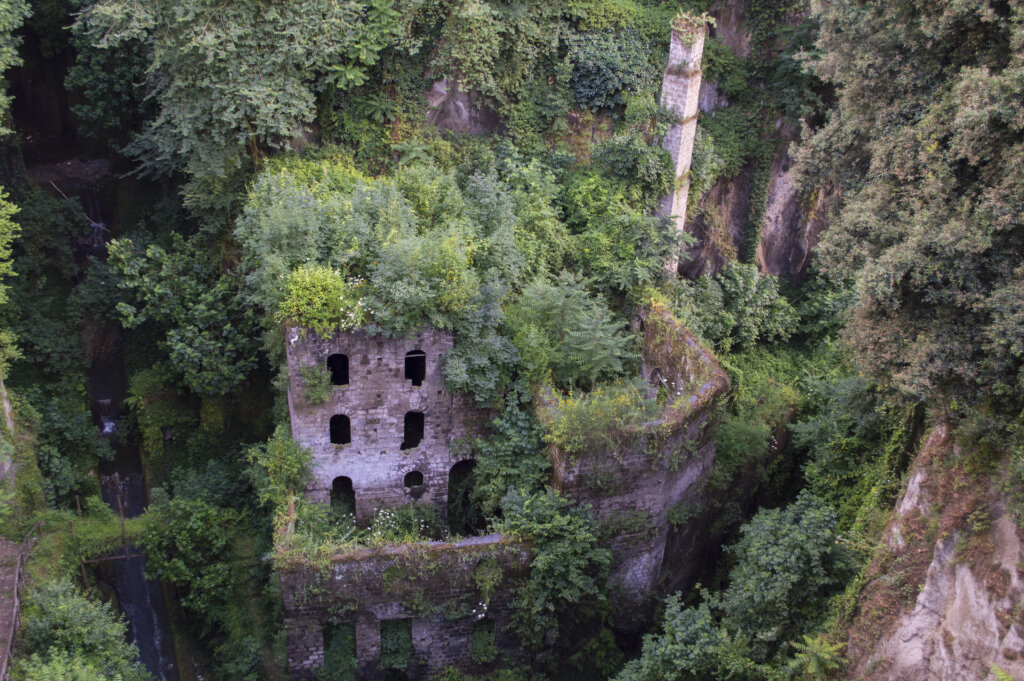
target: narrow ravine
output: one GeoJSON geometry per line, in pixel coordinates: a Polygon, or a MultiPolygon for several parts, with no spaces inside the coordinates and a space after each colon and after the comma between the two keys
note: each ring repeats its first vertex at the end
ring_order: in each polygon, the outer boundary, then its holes
{"type": "MultiPolygon", "coordinates": [[[[112,350],[105,356],[93,361],[87,372],[94,419],[102,437],[108,440],[115,453],[114,460],[100,463],[99,474],[102,497],[116,513],[124,513],[126,518],[136,517],[144,513],[147,503],[139,450],[135,442],[121,437],[117,422],[123,414],[123,403],[127,388],[119,328],[110,329],[110,336],[115,339],[112,350]]],[[[129,639],[137,644],[142,662],[161,681],[178,681],[173,644],[169,629],[166,609],[160,583],[145,578],[145,559],[141,556],[112,561],[113,587],[127,622],[129,639]]],[[[96,257],[105,257],[106,242],[110,233],[105,224],[94,188],[82,188],[78,196],[93,227],[91,241],[82,247],[96,257]]],[[[142,553],[136,545],[127,545],[129,555],[142,553]]]]}

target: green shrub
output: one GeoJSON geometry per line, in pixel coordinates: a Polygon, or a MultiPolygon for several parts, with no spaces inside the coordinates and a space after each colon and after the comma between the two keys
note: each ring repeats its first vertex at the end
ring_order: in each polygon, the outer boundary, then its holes
{"type": "Polygon", "coordinates": [[[503,519],[495,529],[510,536],[530,542],[533,552],[529,577],[514,593],[513,628],[525,645],[535,648],[540,646],[547,632],[558,633],[558,617],[569,607],[587,600],[601,600],[611,556],[609,550],[599,547],[598,529],[587,507],[581,508],[549,488],[544,492],[526,496],[511,488],[502,501],[503,519]]]}
{"type": "Polygon", "coordinates": [[[513,487],[526,496],[541,491],[550,477],[550,464],[543,452],[543,430],[538,423],[533,409],[531,387],[521,380],[514,384],[505,396],[505,409],[490,422],[488,437],[474,440],[472,447],[476,454],[473,496],[485,517],[492,517],[498,513],[502,497],[513,487]]]}
{"type": "Polygon", "coordinates": [[[748,349],[758,342],[786,341],[796,330],[798,321],[795,311],[779,290],[778,280],[775,276],[761,274],[755,265],[730,261],[716,276],[704,275],[694,281],[679,280],[674,287],[674,312],[692,330],[706,340],[714,344],[718,351],[727,353],[734,345],[739,349],[748,349]]]}
{"type": "Polygon", "coordinates": [[[618,455],[622,449],[631,445],[641,434],[641,425],[655,418],[658,406],[647,394],[648,386],[640,381],[624,381],[600,386],[591,392],[582,394],[578,397],[571,395],[559,395],[555,403],[542,409],[547,432],[544,439],[564,453],[573,456],[584,456],[588,454],[609,453],[618,455]]]}
{"type": "Polygon", "coordinates": [[[568,59],[573,67],[570,83],[578,102],[593,110],[614,108],[624,103],[624,94],[638,92],[656,80],[657,72],[650,62],[648,47],[638,32],[631,28],[614,31],[584,32],[571,32],[565,41],[568,46],[568,59]]]}
{"type": "Polygon", "coordinates": [[[88,681],[115,678],[125,681],[151,681],[152,677],[139,661],[137,647],[126,642],[126,625],[113,611],[110,605],[91,601],[68,581],[57,581],[40,585],[30,592],[22,609],[22,624],[19,631],[21,668],[26,681],[88,681]]]}
{"type": "Polygon", "coordinates": [[[279,307],[278,319],[312,331],[322,336],[329,336],[338,331],[357,328],[364,325],[370,317],[363,303],[362,280],[347,280],[338,272],[328,267],[316,265],[306,265],[298,268],[289,275],[286,285],[286,294],[279,307]]]}
{"type": "Polygon", "coordinates": [[[378,510],[368,531],[368,542],[376,545],[402,543],[441,539],[444,535],[445,529],[437,509],[433,505],[412,503],[394,508],[383,508],[378,510]]]}
{"type": "Polygon", "coordinates": [[[604,167],[611,175],[629,186],[633,195],[630,199],[634,206],[643,207],[654,205],[660,198],[674,191],[675,175],[669,152],[659,145],[650,144],[637,133],[616,136],[594,145],[592,152],[592,160],[604,167]]]}
{"type": "Polygon", "coordinates": [[[300,368],[300,373],[302,377],[304,386],[303,391],[303,398],[309,405],[318,405],[326,403],[330,398],[333,392],[330,373],[321,367],[314,366],[300,368]]]}
{"type": "Polygon", "coordinates": [[[486,664],[492,662],[500,652],[495,643],[495,623],[493,619],[483,619],[474,622],[472,641],[470,653],[470,659],[479,664],[486,664]]]}
{"type": "Polygon", "coordinates": [[[282,425],[277,427],[273,435],[267,443],[254,445],[248,450],[246,458],[250,464],[248,474],[260,502],[275,508],[280,508],[290,496],[301,493],[311,474],[309,469],[312,459],[310,451],[299,446],[291,436],[287,426],[282,425]]]}
{"type": "Polygon", "coordinates": [[[381,620],[380,625],[381,639],[380,668],[402,670],[407,668],[412,662],[413,649],[412,644],[411,618],[381,620]]]}
{"type": "Polygon", "coordinates": [[[615,319],[604,300],[588,293],[581,280],[569,273],[564,272],[551,281],[539,279],[529,284],[508,311],[506,325],[521,357],[520,373],[527,381],[538,383],[552,380],[559,388],[569,390],[575,388],[592,389],[596,382],[617,378],[633,365],[636,358],[634,339],[625,332],[623,323],[615,319]]]}

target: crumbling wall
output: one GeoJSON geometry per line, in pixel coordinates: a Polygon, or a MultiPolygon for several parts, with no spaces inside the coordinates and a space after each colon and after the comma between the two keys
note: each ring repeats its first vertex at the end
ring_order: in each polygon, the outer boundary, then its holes
{"type": "Polygon", "coordinates": [[[640,628],[647,614],[644,604],[656,591],[661,575],[669,529],[669,513],[677,504],[697,501],[713,462],[715,447],[713,414],[716,398],[727,390],[730,381],[716,360],[667,310],[656,308],[642,312],[638,320],[644,331],[641,375],[655,394],[660,387],[669,397],[659,419],[643,425],[630,446],[616,451],[588,453],[572,459],[550,446],[548,452],[554,471],[553,486],[572,497],[591,505],[598,521],[604,529],[612,555],[610,591],[617,608],[616,626],[625,630],[640,628]]]}
{"type": "Polygon", "coordinates": [[[508,629],[511,612],[511,589],[525,578],[532,553],[524,544],[491,535],[466,540],[457,544],[423,543],[358,550],[335,558],[327,574],[300,563],[282,570],[282,587],[290,674],[292,681],[312,681],[317,669],[324,665],[324,628],[326,624],[355,623],[355,650],[361,678],[370,681],[384,679],[388,671],[381,666],[381,622],[406,618],[411,620],[412,653],[408,666],[401,670],[410,680],[425,679],[450,666],[473,672],[483,672],[500,663],[523,661],[518,639],[508,629]],[[489,661],[474,655],[474,628],[487,619],[493,621],[495,654],[489,661]]]}
{"type": "Polygon", "coordinates": [[[306,492],[311,499],[328,503],[334,479],[343,476],[351,479],[354,492],[357,521],[369,522],[378,508],[399,506],[414,500],[436,504],[443,516],[446,509],[448,477],[451,467],[467,457],[452,452],[452,443],[474,432],[485,422],[486,414],[474,407],[469,396],[446,391],[442,370],[444,356],[452,347],[452,334],[432,328],[406,338],[389,338],[359,330],[322,338],[310,331],[303,335],[295,328],[288,332],[287,357],[290,378],[288,396],[293,438],[301,445],[311,449],[313,456],[313,479],[306,492]],[[327,359],[335,353],[348,356],[348,385],[333,386],[327,403],[310,405],[305,397],[304,367],[327,371],[327,359]],[[423,438],[418,446],[402,450],[405,414],[415,411],[424,414],[423,438]],[[422,351],[426,356],[426,373],[420,387],[405,378],[405,356],[412,351],[422,351]],[[336,415],[349,416],[351,443],[338,445],[330,442],[330,418],[336,415]],[[423,485],[404,487],[405,475],[414,471],[423,473],[423,485]]]}

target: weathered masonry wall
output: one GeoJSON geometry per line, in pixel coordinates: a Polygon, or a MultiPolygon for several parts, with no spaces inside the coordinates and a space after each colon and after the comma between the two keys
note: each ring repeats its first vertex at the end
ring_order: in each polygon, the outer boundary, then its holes
{"type": "Polygon", "coordinates": [[[472,672],[484,672],[498,665],[524,661],[517,640],[508,630],[512,586],[525,578],[532,553],[523,544],[502,539],[498,534],[452,544],[434,543],[412,544],[360,551],[336,558],[326,575],[309,566],[297,565],[281,571],[291,681],[313,681],[316,670],[325,664],[325,628],[347,623],[355,628],[355,653],[359,662],[359,678],[371,681],[387,678],[389,669],[397,669],[412,681],[429,678],[449,666],[472,672]],[[387,655],[381,629],[398,620],[407,620],[411,630],[411,650],[406,667],[398,666],[387,655]],[[477,627],[492,626],[493,638],[483,642],[477,627]]]}
{"type": "Polygon", "coordinates": [[[631,447],[613,452],[590,452],[573,460],[550,448],[548,453],[555,468],[554,485],[568,495],[590,504],[607,537],[612,556],[610,591],[617,608],[616,626],[627,630],[641,625],[647,613],[643,606],[659,587],[669,531],[669,513],[675,505],[698,501],[713,461],[715,449],[713,414],[715,401],[729,386],[728,377],[713,356],[665,310],[651,310],[640,315],[644,333],[641,375],[655,393],[661,385],[670,397],[659,419],[643,426],[631,447]]]}
{"type": "MultiPolygon", "coordinates": [[[[675,115],[677,119],[663,139],[662,145],[670,153],[675,170],[676,183],[674,192],[662,198],[658,212],[661,217],[674,217],[678,232],[684,231],[690,178],[690,170],[697,123],[701,77],[701,62],[706,30],[705,20],[693,17],[686,25],[678,26],[674,23],[671,35],[669,59],[663,77],[661,105],[675,115]]],[[[674,270],[678,263],[671,263],[670,268],[674,270]]]]}
{"type": "Polygon", "coordinates": [[[434,503],[445,514],[449,471],[461,458],[451,451],[451,443],[472,433],[485,421],[485,414],[473,406],[469,397],[447,393],[441,369],[444,355],[452,348],[452,334],[430,329],[407,338],[393,339],[359,330],[322,338],[311,332],[301,335],[297,329],[288,329],[287,358],[290,377],[288,396],[293,438],[301,445],[313,451],[313,479],[306,492],[311,499],[325,503],[330,500],[334,480],[343,476],[351,480],[357,520],[368,523],[378,508],[399,506],[413,501],[434,503]],[[347,384],[332,386],[330,397],[325,404],[309,404],[305,398],[306,385],[302,369],[328,371],[328,357],[343,354],[347,359],[347,384]],[[417,445],[403,449],[406,416],[411,413],[422,414],[422,439],[417,445]],[[331,418],[337,416],[347,416],[350,442],[340,445],[331,443],[331,418]],[[406,355],[422,352],[424,373],[419,386],[406,377],[406,355]],[[422,484],[407,486],[409,474],[422,473],[422,484]]]}

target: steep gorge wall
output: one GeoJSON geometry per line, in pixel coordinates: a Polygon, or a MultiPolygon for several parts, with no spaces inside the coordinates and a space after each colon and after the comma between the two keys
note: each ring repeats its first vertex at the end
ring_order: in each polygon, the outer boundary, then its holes
{"type": "Polygon", "coordinates": [[[1021,529],[1007,512],[1001,497],[999,473],[970,471],[964,454],[955,444],[949,426],[941,424],[932,430],[908,476],[908,483],[871,563],[866,569],[847,637],[848,678],[866,681],[977,681],[993,679],[992,666],[997,666],[1015,679],[1024,679],[1024,544],[1021,529]]]}
{"type": "MultiPolygon", "coordinates": [[[[741,252],[749,230],[759,230],[754,260],[762,272],[777,275],[801,275],[811,262],[819,236],[828,226],[829,209],[834,198],[831,192],[823,190],[807,195],[800,192],[794,181],[793,158],[789,154],[790,145],[800,137],[798,127],[779,118],[775,123],[765,192],[761,194],[758,184],[764,176],[757,172],[757,162],[751,162],[732,177],[719,179],[700,199],[697,210],[687,224],[687,231],[697,240],[689,252],[689,260],[681,264],[681,273],[689,277],[718,272],[726,262],[741,252]],[[762,218],[754,224],[749,221],[750,216],[756,217],[763,208],[762,218]]],[[[711,6],[710,13],[717,21],[708,33],[742,59],[751,53],[751,38],[744,21],[750,0],[719,0],[711,6]]],[[[727,99],[718,92],[718,82],[705,79],[701,84],[699,101],[702,115],[714,115],[714,111],[729,106],[727,99]]]]}

